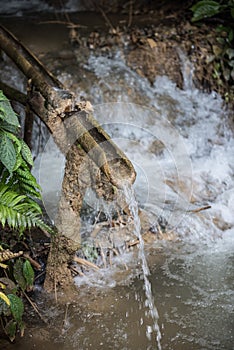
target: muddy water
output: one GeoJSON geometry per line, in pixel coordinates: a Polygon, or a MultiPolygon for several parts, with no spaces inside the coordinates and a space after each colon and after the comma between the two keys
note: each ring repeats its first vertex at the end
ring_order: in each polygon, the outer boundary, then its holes
{"type": "MultiPolygon", "coordinates": [[[[175,234],[175,241],[157,241],[145,247],[146,260],[151,273],[148,277],[151,284],[152,295],[158,314],[158,324],[161,336],[160,347],[166,350],[231,350],[233,346],[233,310],[234,214],[234,159],[233,155],[234,141],[228,118],[228,112],[223,109],[221,98],[215,94],[203,94],[194,88],[190,76],[192,68],[184,55],[180,55],[185,79],[185,90],[180,90],[166,77],[159,77],[152,86],[144,79],[137,76],[124,62],[121,53],[117,53],[112,59],[91,55],[84,65],[84,83],[77,87],[74,72],[66,67],[66,73],[61,73],[60,79],[76,88],[76,92],[89,98],[95,107],[95,115],[133,162],[138,174],[135,189],[140,207],[150,214],[152,225],[156,225],[159,219],[175,234]],[[205,205],[211,205],[212,209],[195,214],[190,211],[205,205]]],[[[118,258],[113,267],[97,273],[91,272],[83,278],[76,278],[77,294],[71,304],[54,306],[39,289],[35,298],[46,325],[35,316],[28,322],[25,337],[11,344],[1,340],[0,349],[46,349],[50,350],[61,349],[159,349],[158,344],[154,336],[153,324],[144,290],[144,277],[137,251],[118,258]]],[[[61,177],[62,158],[54,148],[45,156],[55,163],[52,179],[61,177]]],[[[98,206],[94,198],[87,193],[86,202],[93,207],[98,206]]],[[[45,198],[52,184],[48,181],[43,188],[45,198]]],[[[48,171],[48,163],[40,164],[41,170],[48,171]]],[[[45,205],[49,208],[51,204],[45,199],[45,205]]]]}

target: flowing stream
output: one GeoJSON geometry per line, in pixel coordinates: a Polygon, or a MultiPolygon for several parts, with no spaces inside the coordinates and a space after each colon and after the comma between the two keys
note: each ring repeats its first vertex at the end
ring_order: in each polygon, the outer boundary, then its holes
{"type": "MultiPolygon", "coordinates": [[[[11,349],[28,350],[34,349],[63,350],[79,349],[164,350],[233,350],[233,314],[234,294],[233,289],[234,237],[234,138],[228,111],[223,108],[223,101],[217,93],[206,94],[199,91],[191,84],[192,66],[180,52],[184,76],[184,90],[180,89],[166,77],[158,77],[153,86],[130,69],[118,52],[113,58],[91,56],[84,66],[83,86],[75,84],[76,76],[74,71],[61,73],[59,77],[65,84],[76,87],[76,94],[85,96],[93,103],[95,116],[133,163],[137,171],[137,178],[134,188],[137,202],[134,198],[133,189],[126,190],[126,197],[135,220],[134,229],[140,241],[138,255],[132,252],[117,258],[116,267],[104,269],[98,273],[92,271],[86,276],[76,278],[77,290],[77,300],[67,305],[52,306],[39,289],[36,302],[48,324],[39,323],[36,317],[32,317],[31,325],[27,325],[25,337],[12,344],[3,341],[0,348],[7,350],[11,349]],[[160,228],[165,235],[164,239],[145,245],[141,237],[137,205],[146,212],[153,232],[160,228]],[[195,212],[199,208],[211,205],[211,209],[195,212]]],[[[50,139],[37,164],[37,171],[43,190],[45,208],[53,221],[61,185],[64,160],[50,139]]],[[[111,213],[111,205],[105,202],[99,203],[91,191],[87,191],[83,204],[97,210],[104,206],[107,213],[111,213]]],[[[82,228],[84,234],[91,228],[90,220],[84,221],[82,228]]]]}
{"type": "MultiPolygon", "coordinates": [[[[136,203],[131,188],[126,194],[135,222],[135,231],[140,240],[139,257],[123,255],[117,268],[105,269],[98,274],[92,273],[76,280],[80,295],[84,292],[82,301],[87,308],[90,319],[80,323],[74,311],[70,311],[70,326],[66,331],[70,338],[57,336],[56,340],[63,349],[77,348],[82,349],[116,349],[231,350],[233,343],[233,273],[234,221],[233,134],[228,117],[228,111],[223,110],[221,97],[214,93],[208,94],[200,92],[193,86],[191,78],[191,63],[180,53],[184,75],[185,87],[182,91],[166,77],[159,77],[152,86],[144,79],[136,75],[125,63],[118,52],[114,58],[91,56],[86,67],[87,80],[83,92],[77,87],[77,93],[93,97],[95,116],[116,142],[132,161],[137,171],[137,178],[134,188],[139,206],[147,212],[151,227],[157,229],[159,222],[162,231],[171,232],[175,238],[171,243],[166,235],[164,240],[154,242],[146,248],[139,233],[140,226],[136,203]],[[212,206],[208,210],[199,212],[195,210],[207,206],[212,206]],[[128,272],[121,270],[121,263],[128,266],[128,272]],[[137,268],[134,263],[137,259],[140,263],[137,268]],[[87,293],[88,289],[92,297],[90,301],[87,293]]],[[[52,180],[62,178],[59,170],[64,161],[51,144],[48,153],[45,149],[45,166],[42,159],[40,165],[42,185],[45,193],[49,193],[49,212],[51,205],[50,180],[42,173],[48,169],[47,162],[53,154],[53,161],[58,160],[52,180]],[[43,185],[43,178],[48,185],[43,185]]],[[[98,212],[101,208],[111,217],[111,204],[98,201],[91,191],[87,191],[84,203],[98,212]]],[[[87,232],[90,226],[89,220],[84,220],[83,225],[83,232],[87,232]]],[[[64,74],[60,77],[66,82],[72,79],[72,75],[64,74]]]]}

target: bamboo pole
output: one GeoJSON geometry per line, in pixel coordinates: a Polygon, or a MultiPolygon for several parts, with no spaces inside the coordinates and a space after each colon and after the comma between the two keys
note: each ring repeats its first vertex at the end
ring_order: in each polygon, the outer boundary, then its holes
{"type": "MultiPolygon", "coordinates": [[[[33,87],[30,98],[28,98],[28,102],[33,111],[37,114],[46,125],[52,134],[55,141],[62,152],[66,154],[71,144],[71,134],[73,133],[74,142],[78,142],[85,151],[102,171],[113,185],[120,189],[125,182],[132,183],[135,181],[136,173],[130,161],[125,155],[114,143],[108,135],[93,117],[90,111],[77,109],[77,102],[73,93],[65,89],[62,83],[48,71],[40,61],[21,43],[17,40],[15,36],[2,26],[0,26],[0,47],[15,63],[18,67],[30,81],[33,87]]],[[[23,97],[21,102],[25,103],[23,97]]]]}

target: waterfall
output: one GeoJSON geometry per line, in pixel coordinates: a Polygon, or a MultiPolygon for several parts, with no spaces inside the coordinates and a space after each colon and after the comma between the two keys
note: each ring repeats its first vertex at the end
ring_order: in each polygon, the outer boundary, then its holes
{"type": "MultiPolygon", "coordinates": [[[[155,304],[150,281],[148,277],[150,274],[150,272],[146,257],[144,246],[144,241],[141,234],[141,224],[140,219],[138,214],[139,210],[137,201],[136,200],[134,190],[132,186],[127,186],[127,184],[124,188],[124,192],[126,199],[127,204],[128,202],[129,209],[134,221],[134,234],[138,237],[139,241],[139,253],[138,255],[142,265],[143,278],[144,282],[144,287],[146,299],[146,306],[148,306],[150,315],[153,321],[153,329],[156,333],[156,338],[158,350],[162,350],[161,343],[161,337],[162,339],[160,328],[158,322],[159,316],[157,308],[155,304]]],[[[148,339],[151,339],[152,328],[148,325],[146,332],[148,339]]]]}

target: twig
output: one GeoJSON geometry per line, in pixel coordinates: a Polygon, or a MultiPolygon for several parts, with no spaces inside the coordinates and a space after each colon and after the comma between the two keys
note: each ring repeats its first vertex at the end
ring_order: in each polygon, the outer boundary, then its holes
{"type": "Polygon", "coordinates": [[[42,275],[46,273],[46,271],[42,271],[40,274],[35,277],[34,281],[35,281],[41,277],[42,275]]]}
{"type": "Polygon", "coordinates": [[[23,257],[24,257],[30,261],[30,262],[37,270],[41,270],[41,265],[39,263],[29,256],[29,254],[25,253],[24,252],[23,257]]]}
{"type": "Polygon", "coordinates": [[[159,224],[157,224],[157,228],[159,235],[159,237],[163,238],[163,233],[159,224]]]}
{"type": "Polygon", "coordinates": [[[187,212],[193,213],[197,213],[204,210],[210,209],[212,207],[209,205],[202,207],[191,210],[190,210],[187,212]]]}
{"type": "Polygon", "coordinates": [[[92,232],[91,235],[92,238],[96,238],[98,234],[102,229],[102,228],[106,226],[108,227],[109,225],[109,223],[105,221],[106,222],[98,223],[97,225],[95,221],[94,226],[96,225],[96,226],[92,232]]]}
{"type": "Polygon", "coordinates": [[[110,250],[109,253],[109,263],[111,267],[112,265],[113,251],[114,250],[110,250]]]}
{"type": "Polygon", "coordinates": [[[40,318],[46,325],[47,323],[39,311],[35,303],[29,298],[27,294],[23,291],[23,293],[26,298],[30,304],[33,308],[35,312],[39,315],[40,318]]]}
{"type": "Polygon", "coordinates": [[[105,269],[107,267],[105,255],[102,248],[101,244],[99,242],[100,252],[103,262],[104,266],[105,269]]]}
{"type": "Polygon", "coordinates": [[[112,250],[115,255],[118,256],[119,256],[119,251],[118,253],[117,249],[113,248],[112,250]]]}
{"type": "Polygon", "coordinates": [[[54,276],[54,292],[56,304],[58,302],[57,293],[57,281],[55,273],[54,276]]]}
{"type": "Polygon", "coordinates": [[[69,28],[87,28],[87,26],[78,24],[75,24],[69,21],[70,22],[65,21],[53,20],[49,21],[43,21],[38,23],[41,24],[63,24],[67,26],[69,28]]]}
{"type": "MultiPolygon", "coordinates": [[[[101,210],[99,210],[97,217],[95,219],[94,226],[96,226],[98,220],[101,214],[101,210]]],[[[95,230],[94,228],[94,230],[93,233],[95,230]]],[[[98,231],[97,234],[99,231],[98,229],[98,231]]],[[[100,227],[100,229],[101,229],[101,228],[100,227]]],[[[95,236],[96,238],[96,235],[95,236]]]]}
{"type": "Polygon", "coordinates": [[[73,273],[77,275],[78,273],[77,269],[73,266],[69,266],[69,268],[73,273]]]}
{"type": "Polygon", "coordinates": [[[68,310],[70,303],[67,303],[66,306],[64,318],[62,328],[62,334],[64,334],[68,325],[67,317],[68,311],[68,310]]]}
{"type": "Polygon", "coordinates": [[[136,245],[139,244],[139,239],[134,240],[136,241],[130,242],[127,244],[128,248],[136,245]]]}
{"type": "Polygon", "coordinates": [[[132,23],[133,6],[133,0],[131,0],[129,4],[129,12],[128,27],[130,27],[132,23]]]}
{"type": "Polygon", "coordinates": [[[128,267],[126,263],[124,262],[123,261],[123,265],[126,271],[128,271],[128,267]]]}
{"type": "Polygon", "coordinates": [[[77,273],[81,276],[82,276],[82,277],[86,275],[81,271],[78,271],[77,269],[77,273]]]}
{"type": "Polygon", "coordinates": [[[94,5],[100,12],[105,20],[107,24],[111,29],[113,33],[116,33],[116,30],[107,16],[104,11],[98,4],[94,4],[93,1],[92,2],[94,5]]]}
{"type": "Polygon", "coordinates": [[[93,268],[97,270],[99,270],[99,267],[91,262],[89,261],[76,256],[74,256],[73,260],[78,263],[82,265],[87,266],[93,268]]]}

